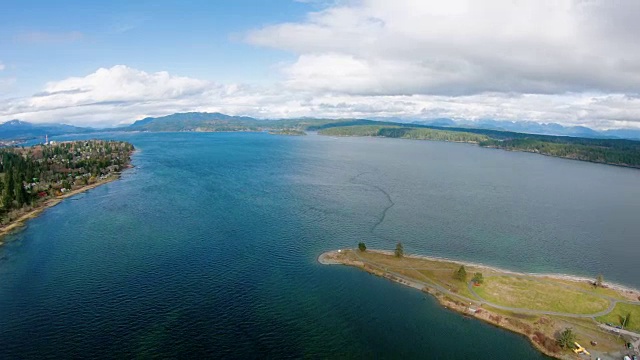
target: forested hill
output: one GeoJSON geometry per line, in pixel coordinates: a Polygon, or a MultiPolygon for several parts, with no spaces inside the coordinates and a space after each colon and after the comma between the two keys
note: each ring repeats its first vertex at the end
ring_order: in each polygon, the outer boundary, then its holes
{"type": "Polygon", "coordinates": [[[410,139],[421,140],[447,141],[454,142],[478,143],[489,140],[488,136],[466,132],[461,132],[423,128],[406,127],[395,125],[386,126],[370,125],[357,125],[353,126],[327,127],[318,132],[323,135],[334,136],[375,136],[410,139]]]}
{"type": "Polygon", "coordinates": [[[6,140],[17,139],[44,138],[47,134],[49,137],[57,135],[76,133],[85,133],[95,131],[94,129],[72,126],[72,125],[49,123],[51,124],[36,124],[18,120],[12,120],[4,123],[0,124],[0,139],[6,140]]]}
{"type": "Polygon", "coordinates": [[[374,136],[399,138],[476,143],[480,146],[516,151],[523,151],[558,157],[615,165],[640,168],[640,142],[631,140],[579,138],[562,136],[537,135],[493,130],[457,128],[442,128],[430,126],[417,126],[386,123],[379,125],[375,125],[367,121],[359,120],[351,123],[342,122],[334,126],[327,124],[318,127],[319,133],[324,135],[339,136],[374,136]]]}
{"type": "Polygon", "coordinates": [[[530,134],[506,131],[471,128],[444,127],[414,124],[407,124],[359,119],[302,119],[260,120],[249,117],[231,116],[219,113],[182,113],[156,118],[147,118],[134,123],[124,130],[151,131],[250,131],[291,132],[318,131],[321,135],[344,136],[375,136],[395,138],[475,143],[480,146],[517,151],[524,151],[565,158],[601,163],[640,168],[640,142],[631,140],[586,138],[530,134]]]}
{"type": "Polygon", "coordinates": [[[242,116],[232,116],[220,113],[188,112],[190,113],[178,113],[166,116],[153,118],[146,118],[135,122],[122,130],[131,131],[172,132],[182,132],[186,131],[201,132],[222,132],[245,131],[293,130],[305,130],[310,127],[322,125],[338,121],[337,120],[315,119],[292,119],[270,120],[261,120],[250,117],[242,116]]]}

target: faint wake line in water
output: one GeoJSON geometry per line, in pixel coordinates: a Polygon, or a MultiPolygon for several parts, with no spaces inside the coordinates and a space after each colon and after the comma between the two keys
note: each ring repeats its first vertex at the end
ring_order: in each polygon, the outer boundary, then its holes
{"type": "Polygon", "coordinates": [[[385,195],[389,204],[384,208],[376,223],[370,228],[370,233],[379,238],[385,240],[391,240],[383,236],[375,233],[376,229],[383,223],[386,217],[388,210],[392,208],[395,204],[395,203],[389,193],[381,187],[376,185],[372,185],[364,183],[360,183],[356,182],[359,177],[372,172],[366,170],[366,172],[362,172],[352,177],[349,182],[356,185],[365,186],[376,189],[380,192],[385,195]]]}
{"type": "Polygon", "coordinates": [[[378,226],[382,224],[386,217],[388,210],[392,208],[395,204],[388,192],[386,191],[382,188],[376,185],[368,185],[370,186],[377,189],[385,195],[389,203],[383,210],[381,215],[378,221],[372,226],[371,231],[372,232],[374,232],[378,226]]]}

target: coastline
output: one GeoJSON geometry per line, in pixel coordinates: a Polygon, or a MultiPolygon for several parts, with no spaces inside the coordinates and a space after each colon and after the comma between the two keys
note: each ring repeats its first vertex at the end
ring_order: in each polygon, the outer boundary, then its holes
{"type": "MultiPolygon", "coordinates": [[[[405,254],[404,256],[408,258],[422,259],[426,260],[446,262],[464,266],[487,270],[492,272],[496,272],[508,274],[516,276],[520,276],[540,278],[546,278],[579,282],[587,282],[592,283],[594,279],[570,274],[552,273],[519,272],[485,264],[458,260],[442,257],[430,256],[414,254],[405,254]]],[[[623,292],[635,294],[637,300],[640,295],[640,290],[629,286],[613,282],[607,281],[606,283],[609,288],[623,292]]],[[[388,255],[393,255],[393,251],[385,250],[376,250],[372,249],[367,251],[388,255]]]]}
{"type": "MultiPolygon", "coordinates": [[[[455,311],[465,316],[476,318],[499,328],[513,332],[525,337],[540,352],[553,358],[562,359],[573,359],[582,358],[570,351],[551,350],[547,345],[550,340],[555,345],[555,333],[558,327],[584,327],[583,320],[589,322],[590,331],[598,329],[604,337],[615,337],[616,330],[596,321],[594,317],[579,319],[579,315],[571,319],[559,314],[551,314],[540,311],[529,313],[525,311],[506,310],[480,297],[475,299],[448,289],[440,283],[420,280],[410,277],[393,267],[384,267],[360,256],[357,249],[342,249],[324,252],[318,256],[317,261],[324,265],[342,265],[351,266],[375,275],[430,294],[446,309],[455,311]],[[527,317],[532,318],[538,317],[537,323],[558,321],[554,328],[543,326],[535,331],[527,317]]],[[[500,276],[531,278],[544,282],[554,281],[574,283],[578,285],[586,283],[593,284],[593,279],[566,274],[540,273],[526,273],[507,270],[487,265],[438,257],[409,254],[405,254],[402,259],[413,260],[422,260],[464,267],[500,276]]],[[[614,290],[629,300],[620,300],[620,303],[640,304],[640,290],[619,284],[607,283],[606,289],[614,290]]],[[[620,359],[625,354],[617,348],[598,347],[590,350],[594,356],[604,359],[620,359]]],[[[366,249],[367,253],[394,257],[394,251],[366,249]]],[[[622,331],[631,335],[635,347],[640,346],[640,334],[622,331]]],[[[585,344],[586,340],[583,336],[581,343],[585,344]]],[[[619,302],[612,302],[612,307],[619,302]]]]}
{"type": "Polygon", "coordinates": [[[119,179],[122,173],[114,173],[106,178],[95,182],[95,183],[70,191],[61,195],[47,200],[42,203],[36,208],[22,215],[7,225],[0,228],[0,246],[4,245],[3,238],[7,235],[19,230],[25,226],[28,221],[38,216],[47,209],[57,205],[65,199],[87,191],[108,183],[119,179]]]}
{"type": "Polygon", "coordinates": [[[481,142],[473,141],[455,141],[447,140],[425,139],[418,139],[398,137],[393,137],[374,135],[331,135],[318,132],[319,136],[326,136],[338,138],[343,137],[361,137],[382,138],[393,139],[408,140],[429,141],[444,142],[475,145],[480,148],[501,150],[505,151],[514,152],[528,153],[546,156],[548,157],[578,161],[596,164],[606,165],[634,169],[640,169],[640,166],[636,165],[621,163],[615,163],[602,161],[598,161],[576,158],[578,157],[553,155],[530,149],[522,149],[502,147],[493,145],[484,146],[479,143],[481,142]]]}

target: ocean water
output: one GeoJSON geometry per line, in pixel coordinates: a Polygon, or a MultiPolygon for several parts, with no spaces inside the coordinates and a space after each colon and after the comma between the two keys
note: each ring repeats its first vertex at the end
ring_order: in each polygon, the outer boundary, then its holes
{"type": "Polygon", "coordinates": [[[29,222],[25,229],[6,238],[0,250],[0,358],[420,358],[449,359],[543,359],[524,338],[441,308],[432,297],[348,267],[319,265],[315,259],[325,250],[354,246],[362,240],[371,248],[391,248],[401,240],[407,252],[448,257],[524,271],[568,273],[589,276],[603,273],[608,280],[639,287],[640,171],[636,170],[448,143],[367,138],[290,137],[251,133],[203,134],[115,134],[100,135],[132,142],[139,150],[132,159],[135,166],[116,181],[68,199],[29,222]]]}

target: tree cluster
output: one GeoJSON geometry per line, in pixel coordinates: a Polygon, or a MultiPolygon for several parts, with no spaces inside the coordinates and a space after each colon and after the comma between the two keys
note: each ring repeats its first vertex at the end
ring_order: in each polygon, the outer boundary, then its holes
{"type": "Polygon", "coordinates": [[[130,161],[130,154],[134,150],[133,145],[125,142],[96,140],[67,142],[50,145],[38,145],[31,147],[17,147],[0,149],[0,192],[1,196],[0,215],[4,215],[13,209],[19,209],[63,192],[94,182],[99,178],[111,173],[121,171],[123,167],[128,165],[130,161]]]}
{"type": "Polygon", "coordinates": [[[478,272],[476,272],[473,277],[472,280],[472,282],[478,285],[480,285],[484,282],[484,278],[482,273],[478,272]]]}

